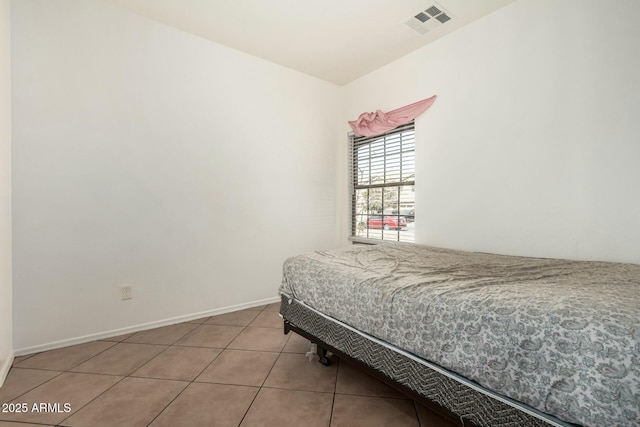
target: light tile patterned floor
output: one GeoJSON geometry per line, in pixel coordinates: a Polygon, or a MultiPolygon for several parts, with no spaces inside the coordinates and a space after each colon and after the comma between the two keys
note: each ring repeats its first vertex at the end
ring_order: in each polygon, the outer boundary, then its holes
{"type": "Polygon", "coordinates": [[[279,303],[259,307],[27,356],[17,357],[4,385],[0,390],[0,427],[27,427],[33,425],[54,425],[78,427],[177,426],[307,427],[326,426],[453,427],[452,423],[412,401],[360,370],[335,358],[332,366],[326,367],[315,361],[309,362],[303,354],[309,350],[309,341],[293,333],[284,336],[278,312],[279,303]],[[27,412],[15,412],[26,403],[27,412]],[[33,411],[34,404],[43,411],[33,411]],[[40,408],[43,403],[52,405],[40,408]]]}

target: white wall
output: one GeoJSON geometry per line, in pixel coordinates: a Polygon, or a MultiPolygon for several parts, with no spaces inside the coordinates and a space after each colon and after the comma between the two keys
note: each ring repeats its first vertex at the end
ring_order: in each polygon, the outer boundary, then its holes
{"type": "Polygon", "coordinates": [[[121,328],[276,297],[284,258],[300,252],[337,246],[340,234],[336,222],[335,196],[336,130],[341,88],[95,1],[73,0],[21,0],[13,6],[14,243],[15,347],[19,352],[121,328]],[[133,284],[133,300],[121,302],[117,285],[133,284]]]}
{"type": "Polygon", "coordinates": [[[417,187],[416,192],[417,242],[453,248],[533,256],[612,260],[640,263],[640,119],[640,46],[640,29],[636,18],[640,13],[640,2],[629,0],[606,2],[602,0],[520,0],[452,34],[346,86],[345,120],[354,119],[363,111],[390,110],[435,94],[440,96],[432,108],[417,119],[417,187]]]}
{"type": "Polygon", "coordinates": [[[0,0],[0,386],[1,386],[13,360],[12,330],[12,299],[11,264],[11,66],[10,33],[10,0],[0,0]]]}
{"type": "MultiPolygon", "coordinates": [[[[640,10],[636,1],[521,0],[342,88],[309,77],[95,1],[67,0],[22,0],[12,4],[13,129],[13,214],[14,348],[19,351],[61,344],[123,328],[275,297],[283,258],[301,251],[334,247],[346,243],[346,122],[364,111],[392,109],[438,93],[437,103],[418,120],[417,242],[448,247],[525,255],[640,262],[640,227],[638,115],[640,56],[636,45],[640,32],[633,20],[640,10]],[[134,300],[120,302],[117,285],[133,284],[134,300]]],[[[9,234],[2,234],[2,262],[10,262],[9,234]]],[[[9,55],[2,53],[2,82],[8,82],[9,55]]],[[[9,135],[2,133],[2,161],[9,158],[9,135]]],[[[3,200],[2,226],[9,224],[9,202],[3,200]]],[[[0,336],[11,335],[11,324],[1,318],[0,336]]],[[[0,292],[11,293],[10,276],[3,276],[0,292]]],[[[11,114],[7,106],[0,119],[8,123],[11,114]]],[[[3,195],[10,190],[7,177],[2,180],[3,195]]]]}

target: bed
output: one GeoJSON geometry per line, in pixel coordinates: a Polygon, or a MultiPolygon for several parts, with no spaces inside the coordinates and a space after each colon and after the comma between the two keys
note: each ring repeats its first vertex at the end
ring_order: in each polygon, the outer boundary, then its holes
{"type": "Polygon", "coordinates": [[[531,258],[458,251],[412,244],[390,243],[370,246],[356,245],[347,249],[311,252],[290,258],[284,262],[280,311],[285,323],[285,333],[292,330],[318,344],[322,363],[329,363],[325,355],[328,350],[367,368],[377,376],[449,415],[454,414],[461,425],[494,426],[635,426],[640,425],[640,265],[531,258]]]}

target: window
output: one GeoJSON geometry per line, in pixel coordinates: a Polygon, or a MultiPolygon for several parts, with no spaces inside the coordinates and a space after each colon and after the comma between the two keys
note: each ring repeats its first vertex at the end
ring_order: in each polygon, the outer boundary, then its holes
{"type": "Polygon", "coordinates": [[[351,230],[352,240],[367,239],[414,242],[415,226],[415,140],[414,121],[381,135],[373,137],[356,137],[350,134],[351,194],[352,198],[351,209],[351,230]]]}

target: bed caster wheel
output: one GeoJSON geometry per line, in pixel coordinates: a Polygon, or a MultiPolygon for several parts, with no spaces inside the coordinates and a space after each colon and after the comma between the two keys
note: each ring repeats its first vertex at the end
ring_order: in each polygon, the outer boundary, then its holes
{"type": "Polygon", "coordinates": [[[319,358],[319,362],[325,366],[329,366],[331,363],[331,361],[328,356],[329,356],[329,352],[325,349],[320,347],[317,347],[317,354],[319,358]]]}

